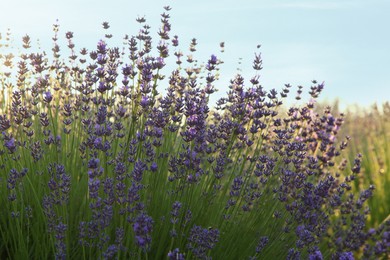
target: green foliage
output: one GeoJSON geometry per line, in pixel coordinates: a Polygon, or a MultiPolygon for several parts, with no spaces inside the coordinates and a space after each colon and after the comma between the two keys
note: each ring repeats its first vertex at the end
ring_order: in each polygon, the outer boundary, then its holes
{"type": "Polygon", "coordinates": [[[362,162],[362,175],[355,181],[355,187],[357,192],[371,184],[375,185],[375,197],[368,201],[371,213],[369,220],[371,226],[379,225],[390,218],[390,103],[384,103],[381,108],[376,105],[369,109],[355,109],[355,111],[348,112],[341,134],[350,136],[351,140],[349,143],[348,158],[351,163],[359,152],[363,155],[362,162]]]}

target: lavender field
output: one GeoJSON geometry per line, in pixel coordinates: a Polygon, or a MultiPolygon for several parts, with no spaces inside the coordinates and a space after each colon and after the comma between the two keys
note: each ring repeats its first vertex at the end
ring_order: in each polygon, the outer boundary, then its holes
{"type": "MultiPolygon", "coordinates": [[[[104,38],[96,40],[96,45],[92,50],[75,45],[72,32],[62,31],[59,24],[53,24],[52,49],[35,49],[28,34],[20,42],[20,52],[8,52],[12,36],[6,32],[1,40],[0,105],[0,259],[300,259],[389,259],[390,253],[390,105],[342,113],[336,108],[324,107],[316,100],[326,89],[325,83],[309,80],[307,86],[294,86],[287,84],[279,89],[268,89],[261,84],[262,59],[260,49],[255,47],[250,79],[240,74],[232,75],[221,98],[214,104],[211,97],[217,93],[216,84],[220,77],[221,53],[211,53],[206,60],[197,60],[198,39],[193,39],[189,45],[171,31],[170,8],[164,6],[160,29],[152,32],[145,18],[139,17],[133,25],[139,27],[139,34],[125,36],[123,46],[110,45],[110,23],[102,23],[104,38]],[[287,99],[296,100],[296,106],[285,105],[287,99]],[[305,101],[305,92],[311,96],[305,101]],[[60,44],[65,39],[66,47],[60,44]]],[[[224,43],[220,43],[220,52],[224,52],[224,43]]]]}

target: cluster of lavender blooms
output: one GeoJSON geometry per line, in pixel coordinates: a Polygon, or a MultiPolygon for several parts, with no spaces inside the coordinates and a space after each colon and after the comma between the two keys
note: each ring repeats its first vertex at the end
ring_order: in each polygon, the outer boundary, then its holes
{"type": "MultiPolygon", "coordinates": [[[[123,49],[108,44],[112,35],[107,33],[94,50],[76,49],[71,31],[65,34],[69,56],[63,57],[58,43],[59,25],[54,25],[52,58],[45,52],[30,52],[30,36],[23,37],[24,53],[17,58],[10,54],[0,56],[6,68],[16,68],[17,72],[1,72],[2,95],[0,109],[0,186],[0,200],[3,208],[0,214],[0,256],[7,258],[37,258],[76,259],[80,258],[127,259],[137,258],[166,259],[269,259],[328,259],[375,259],[388,257],[390,250],[390,220],[385,220],[377,227],[367,227],[366,221],[370,214],[365,202],[373,196],[373,185],[357,191],[352,187],[360,178],[361,154],[350,165],[341,157],[348,144],[348,137],[340,140],[337,134],[343,122],[343,115],[333,116],[329,108],[321,114],[314,113],[315,100],[323,90],[324,84],[313,81],[309,93],[313,99],[299,107],[283,108],[283,100],[293,89],[288,83],[281,91],[264,89],[260,84],[261,56],[256,53],[253,65],[255,75],[248,82],[239,74],[230,81],[227,96],[218,100],[214,108],[209,107],[210,95],[216,91],[215,82],[218,78],[221,60],[214,54],[202,65],[193,56],[197,46],[196,38],[191,41],[188,55],[184,55],[180,48],[178,36],[170,36],[169,7],[165,7],[158,33],[159,39],[155,47],[144,17],[136,19],[141,27],[137,36],[125,36],[123,49]],[[177,67],[166,77],[163,72],[170,57],[174,57],[177,67]]],[[[303,88],[298,86],[296,100],[300,100],[303,88]]],[[[105,21],[103,28],[108,31],[110,25],[105,21]]]]}

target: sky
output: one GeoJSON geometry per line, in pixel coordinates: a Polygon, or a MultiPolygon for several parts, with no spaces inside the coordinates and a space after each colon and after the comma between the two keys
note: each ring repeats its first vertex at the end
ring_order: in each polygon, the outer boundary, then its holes
{"type": "Polygon", "coordinates": [[[336,0],[332,1],[318,0],[199,0],[195,1],[181,0],[146,0],[140,1],[121,0],[0,0],[1,9],[0,20],[0,31],[3,35],[10,28],[16,43],[20,44],[22,35],[28,34],[35,44],[38,38],[43,49],[51,49],[52,26],[58,18],[60,26],[60,33],[64,34],[68,31],[73,31],[76,48],[86,47],[91,50],[104,35],[101,23],[107,20],[111,26],[110,31],[113,35],[112,44],[120,47],[124,34],[135,35],[138,31],[138,25],[134,19],[144,15],[151,27],[151,35],[156,38],[163,6],[168,5],[172,7],[171,14],[172,35],[177,34],[184,52],[193,37],[199,42],[196,54],[197,59],[206,61],[211,54],[215,54],[225,62],[221,68],[221,76],[217,86],[219,92],[214,98],[223,96],[231,79],[239,72],[249,81],[254,72],[251,67],[255,51],[261,51],[263,60],[263,68],[260,79],[263,87],[267,89],[273,88],[280,90],[287,82],[294,86],[301,85],[308,91],[312,80],[325,81],[325,89],[320,100],[333,100],[338,98],[342,107],[357,104],[365,106],[390,100],[390,35],[388,27],[390,23],[390,0],[336,0]],[[225,53],[219,53],[219,44],[225,41],[225,53]],[[261,49],[255,48],[260,44],[261,49]]]}

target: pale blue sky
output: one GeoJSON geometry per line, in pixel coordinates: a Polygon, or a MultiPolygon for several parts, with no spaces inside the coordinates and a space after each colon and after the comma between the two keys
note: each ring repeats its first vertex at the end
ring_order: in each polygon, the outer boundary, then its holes
{"type": "Polygon", "coordinates": [[[1,0],[0,31],[3,35],[7,28],[11,29],[18,43],[21,36],[28,33],[35,41],[38,37],[44,48],[51,48],[52,24],[59,18],[62,35],[67,31],[74,31],[76,47],[94,48],[97,42],[103,35],[101,23],[107,20],[111,25],[110,31],[114,36],[111,42],[120,45],[125,34],[136,34],[139,26],[135,21],[135,17],[145,15],[151,27],[152,36],[156,36],[162,6],[169,4],[172,8],[171,12],[172,34],[178,34],[183,50],[187,46],[191,38],[195,37],[199,41],[197,59],[206,61],[210,54],[219,54],[219,42],[224,41],[226,46],[225,51],[221,57],[225,62],[221,69],[221,79],[218,84],[221,96],[227,90],[228,80],[235,75],[239,59],[242,58],[242,73],[248,78],[254,73],[251,69],[252,58],[258,44],[262,45],[261,50],[263,59],[262,84],[267,89],[273,88],[280,89],[287,83],[309,87],[311,80],[325,81],[326,85],[321,100],[339,97],[343,105],[358,103],[366,106],[376,102],[390,101],[390,0],[336,0],[332,1],[310,0],[287,0],[283,1],[273,0],[204,0],[190,1],[186,0],[168,1],[146,0],[142,1],[122,0],[60,0],[1,0]]]}

